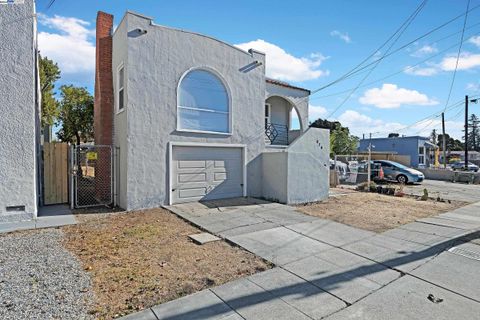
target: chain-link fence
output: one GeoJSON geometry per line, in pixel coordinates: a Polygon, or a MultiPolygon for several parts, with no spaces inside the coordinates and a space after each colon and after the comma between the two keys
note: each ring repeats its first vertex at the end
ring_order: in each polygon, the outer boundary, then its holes
{"type": "MultiPolygon", "coordinates": [[[[333,159],[330,160],[330,168],[333,175],[334,182],[332,183],[335,185],[341,184],[354,185],[360,184],[368,181],[369,170],[368,163],[368,155],[335,155],[333,159]]],[[[370,181],[379,181],[383,180],[383,171],[380,165],[370,161],[370,181]]]]}
{"type": "Polygon", "coordinates": [[[73,155],[73,168],[75,207],[77,208],[104,205],[110,205],[112,202],[112,187],[113,183],[112,176],[112,150],[111,146],[80,145],[82,146],[74,146],[73,155]]]}

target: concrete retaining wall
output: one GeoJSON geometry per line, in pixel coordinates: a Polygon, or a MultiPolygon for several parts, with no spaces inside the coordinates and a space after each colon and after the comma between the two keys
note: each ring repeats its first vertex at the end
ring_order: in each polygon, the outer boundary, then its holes
{"type": "Polygon", "coordinates": [[[469,182],[473,181],[474,184],[480,184],[480,173],[464,172],[439,169],[440,170],[432,169],[420,169],[420,168],[416,170],[418,170],[425,174],[425,178],[428,179],[445,181],[458,182],[469,182]]]}

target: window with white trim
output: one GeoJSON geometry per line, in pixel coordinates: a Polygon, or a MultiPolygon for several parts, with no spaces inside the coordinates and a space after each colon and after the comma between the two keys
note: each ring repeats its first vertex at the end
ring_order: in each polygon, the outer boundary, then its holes
{"type": "Polygon", "coordinates": [[[227,90],[222,81],[214,74],[206,70],[197,69],[190,72],[183,77],[179,86],[178,99],[178,118],[177,125],[179,130],[224,133],[231,133],[229,97],[227,90]]]}
{"type": "Polygon", "coordinates": [[[270,125],[271,121],[271,105],[269,103],[265,103],[265,127],[266,129],[269,123],[270,125]]]}
{"type": "Polygon", "coordinates": [[[118,80],[117,101],[117,107],[118,111],[119,111],[123,110],[125,106],[124,92],[124,68],[122,65],[118,70],[118,76],[117,74],[118,80]]]}

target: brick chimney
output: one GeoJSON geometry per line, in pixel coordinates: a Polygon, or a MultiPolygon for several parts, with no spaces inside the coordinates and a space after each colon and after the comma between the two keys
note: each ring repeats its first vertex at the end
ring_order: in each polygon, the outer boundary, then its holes
{"type": "Polygon", "coordinates": [[[96,145],[112,145],[113,135],[113,108],[114,100],[112,70],[112,39],[113,15],[99,11],[97,14],[96,25],[96,57],[95,80],[94,118],[94,132],[96,145]]]}
{"type": "MultiPolygon", "coordinates": [[[[98,11],[97,15],[96,24],[96,56],[95,79],[94,116],[94,136],[95,145],[113,145],[113,123],[114,99],[112,69],[112,39],[113,15],[98,11]]],[[[96,148],[97,156],[95,171],[95,197],[101,201],[107,201],[111,200],[112,180],[111,149],[107,148],[96,148]]]]}

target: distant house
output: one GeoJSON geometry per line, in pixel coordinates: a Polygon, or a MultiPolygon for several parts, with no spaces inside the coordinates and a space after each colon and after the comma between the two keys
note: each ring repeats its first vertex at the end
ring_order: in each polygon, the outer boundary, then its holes
{"type": "Polygon", "coordinates": [[[430,138],[419,136],[405,136],[403,137],[379,138],[365,139],[361,139],[359,143],[359,152],[367,152],[370,141],[372,144],[372,151],[379,152],[392,152],[401,155],[405,155],[410,157],[410,167],[420,167],[434,165],[434,153],[436,146],[428,140],[430,138]]]}
{"type": "MultiPolygon", "coordinates": [[[[465,157],[465,151],[450,151],[448,155],[449,155],[450,158],[458,158],[464,161],[465,157]]],[[[469,156],[469,161],[480,161],[480,152],[476,151],[470,151],[468,152],[469,156]]]]}
{"type": "Polygon", "coordinates": [[[0,2],[0,22],[1,26],[0,37],[0,135],[1,139],[0,146],[0,222],[14,221],[31,219],[36,216],[39,190],[38,176],[39,132],[39,83],[37,61],[35,4],[33,0],[0,2]]]}

